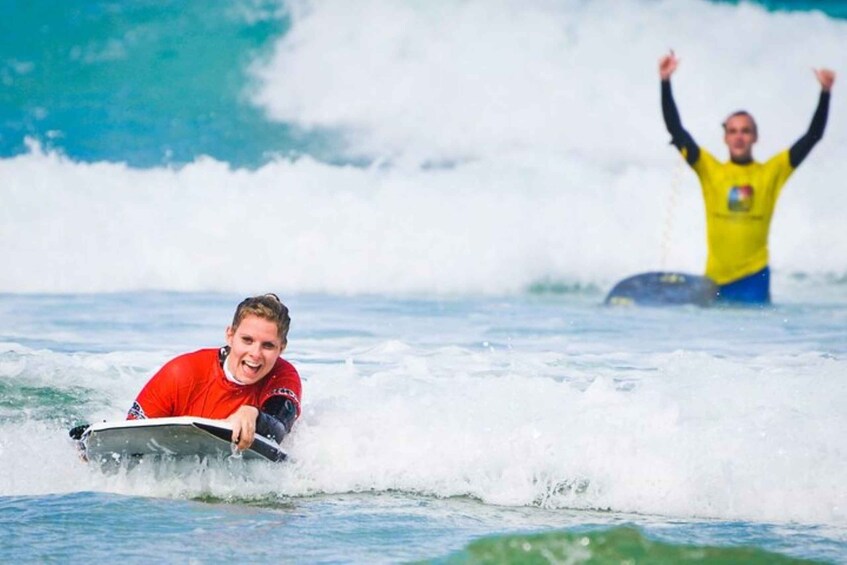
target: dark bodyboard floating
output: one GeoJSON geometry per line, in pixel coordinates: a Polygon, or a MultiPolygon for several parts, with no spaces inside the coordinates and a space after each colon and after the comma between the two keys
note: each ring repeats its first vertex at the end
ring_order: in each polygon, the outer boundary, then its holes
{"type": "Polygon", "coordinates": [[[705,307],[715,304],[718,292],[718,287],[712,280],[704,276],[675,272],[646,272],[629,277],[616,284],[606,297],[604,304],[614,306],[660,306],[693,305],[705,307]]]}

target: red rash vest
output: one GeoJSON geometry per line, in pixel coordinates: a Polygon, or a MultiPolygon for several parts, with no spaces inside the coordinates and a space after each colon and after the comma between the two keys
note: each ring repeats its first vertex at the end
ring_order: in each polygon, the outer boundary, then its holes
{"type": "Polygon", "coordinates": [[[204,349],[176,357],[163,366],[142,389],[126,419],[137,419],[182,416],[190,416],[224,420],[244,404],[260,408],[269,399],[276,396],[283,396],[293,401],[300,415],[301,381],[299,375],[293,365],[281,358],[277,359],[271,371],[259,382],[249,385],[239,385],[227,379],[219,359],[220,349],[204,349]]]}

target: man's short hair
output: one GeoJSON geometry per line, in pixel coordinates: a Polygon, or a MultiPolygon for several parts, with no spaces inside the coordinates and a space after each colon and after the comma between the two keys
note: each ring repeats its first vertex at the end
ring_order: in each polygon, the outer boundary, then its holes
{"type": "Polygon", "coordinates": [[[745,110],[739,110],[730,114],[721,124],[725,132],[727,127],[727,123],[731,118],[739,116],[746,116],[750,121],[752,125],[754,134],[758,136],[758,131],[757,124],[755,120],[751,114],[745,110]]]}

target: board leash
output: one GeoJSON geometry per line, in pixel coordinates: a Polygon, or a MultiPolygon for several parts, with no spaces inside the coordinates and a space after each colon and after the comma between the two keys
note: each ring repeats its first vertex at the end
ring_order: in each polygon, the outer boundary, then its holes
{"type": "Polygon", "coordinates": [[[677,165],[674,170],[671,181],[670,193],[666,208],[661,239],[660,262],[660,267],[662,271],[667,270],[667,265],[671,244],[671,238],[673,234],[674,222],[680,186],[682,181],[682,176],[685,169],[685,164],[684,159],[677,159],[677,165]]]}

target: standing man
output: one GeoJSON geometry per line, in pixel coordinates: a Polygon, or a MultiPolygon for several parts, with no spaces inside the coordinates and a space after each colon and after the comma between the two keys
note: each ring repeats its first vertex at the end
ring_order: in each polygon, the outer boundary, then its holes
{"type": "Polygon", "coordinates": [[[697,174],[701,184],[706,213],[708,254],[705,274],[718,285],[718,301],[766,305],[770,300],[770,278],[768,250],[768,234],[775,206],[783,185],[823,135],[828,115],[830,93],[836,74],[827,68],[814,71],[821,88],[818,105],[807,132],[788,149],[782,151],[763,163],[755,162],[751,150],[758,137],[756,122],[747,111],[736,111],[723,122],[724,140],[728,148],[730,161],[722,163],[706,150],[700,147],[683,127],[672,94],[670,79],[680,62],[672,51],[660,59],[661,97],[663,117],[674,144],[697,174]]]}

